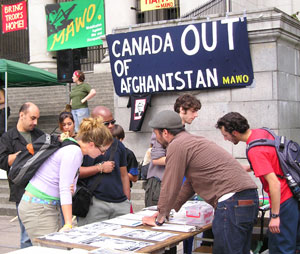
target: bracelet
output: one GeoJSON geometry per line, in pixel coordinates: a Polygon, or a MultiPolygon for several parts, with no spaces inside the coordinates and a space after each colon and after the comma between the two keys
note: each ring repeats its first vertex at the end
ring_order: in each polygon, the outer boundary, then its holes
{"type": "Polygon", "coordinates": [[[104,173],[103,172],[103,166],[101,165],[105,162],[100,162],[99,164],[98,162],[100,174],[104,173]]]}
{"type": "Polygon", "coordinates": [[[64,227],[72,229],[72,224],[64,224],[63,228],[66,228],[64,227]]]}

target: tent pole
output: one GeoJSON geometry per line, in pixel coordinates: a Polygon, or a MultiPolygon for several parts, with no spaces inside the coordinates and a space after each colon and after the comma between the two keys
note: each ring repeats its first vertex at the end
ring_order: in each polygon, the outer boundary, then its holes
{"type": "Polygon", "coordinates": [[[7,77],[7,72],[5,72],[5,132],[7,132],[7,117],[8,119],[7,114],[7,110],[8,104],[7,106],[8,102],[7,104],[8,99],[7,94],[7,88],[8,84],[7,86],[8,82],[7,77]]]}

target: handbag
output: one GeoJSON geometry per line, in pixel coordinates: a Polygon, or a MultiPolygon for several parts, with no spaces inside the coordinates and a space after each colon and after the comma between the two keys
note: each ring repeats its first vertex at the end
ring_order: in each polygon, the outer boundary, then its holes
{"type": "MultiPolygon", "coordinates": [[[[91,204],[93,194],[92,193],[87,187],[86,183],[84,181],[80,180],[77,182],[77,186],[76,191],[73,196],[72,199],[72,214],[79,217],[86,217],[87,213],[88,213],[89,207],[91,204]]],[[[100,181],[102,177],[98,177],[99,181],[100,181]]]]}
{"type": "Polygon", "coordinates": [[[139,180],[147,180],[147,176],[148,170],[150,163],[149,163],[145,165],[142,164],[144,163],[141,163],[138,168],[139,174],[139,180]]]}
{"type": "MultiPolygon", "coordinates": [[[[89,208],[92,204],[92,201],[93,193],[100,184],[102,180],[103,176],[103,174],[98,174],[95,181],[94,182],[90,188],[89,189],[85,181],[81,180],[79,180],[77,184],[76,191],[73,196],[72,199],[72,214],[79,217],[86,217],[87,214],[89,210],[89,208]]],[[[115,139],[112,145],[111,153],[110,154],[109,161],[113,161],[114,159],[114,155],[117,149],[118,144],[118,140],[115,139]]]]}

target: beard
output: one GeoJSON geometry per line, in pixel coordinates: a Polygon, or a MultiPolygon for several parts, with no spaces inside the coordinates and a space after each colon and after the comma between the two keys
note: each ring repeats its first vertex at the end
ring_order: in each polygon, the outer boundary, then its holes
{"type": "Polygon", "coordinates": [[[166,140],[162,139],[157,141],[162,145],[162,146],[165,150],[166,149],[168,145],[168,142],[166,140]]]}

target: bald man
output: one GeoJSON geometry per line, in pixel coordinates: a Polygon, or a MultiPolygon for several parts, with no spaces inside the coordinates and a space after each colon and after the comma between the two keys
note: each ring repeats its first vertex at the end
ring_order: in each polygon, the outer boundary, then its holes
{"type": "MultiPolygon", "coordinates": [[[[114,155],[114,161],[109,161],[112,145],[105,154],[94,159],[93,159],[88,156],[84,156],[83,166],[80,169],[80,178],[84,178],[88,186],[91,187],[99,173],[102,174],[102,178],[101,182],[93,193],[94,194],[92,204],[86,217],[84,218],[78,217],[78,225],[80,226],[96,222],[114,218],[118,216],[126,214],[130,212],[130,184],[127,169],[126,149],[123,143],[114,138],[114,144],[117,144],[117,149],[114,155]]],[[[112,132],[115,122],[116,122],[111,112],[107,107],[99,106],[92,111],[92,117],[102,117],[105,125],[112,132]]]]}
{"type": "MultiPolygon", "coordinates": [[[[36,128],[37,123],[40,116],[39,108],[35,104],[31,102],[27,102],[22,105],[19,111],[19,118],[16,127],[10,129],[5,133],[2,136],[0,140],[0,168],[8,172],[16,157],[19,152],[26,149],[26,145],[35,141],[39,137],[44,134],[42,131],[36,128]]],[[[17,186],[9,180],[10,196],[9,201],[16,202],[16,207],[18,208],[19,203],[25,190],[21,187],[17,186]]],[[[23,225],[19,219],[21,231],[20,247],[24,248],[28,247],[32,245],[23,225]]]]}

